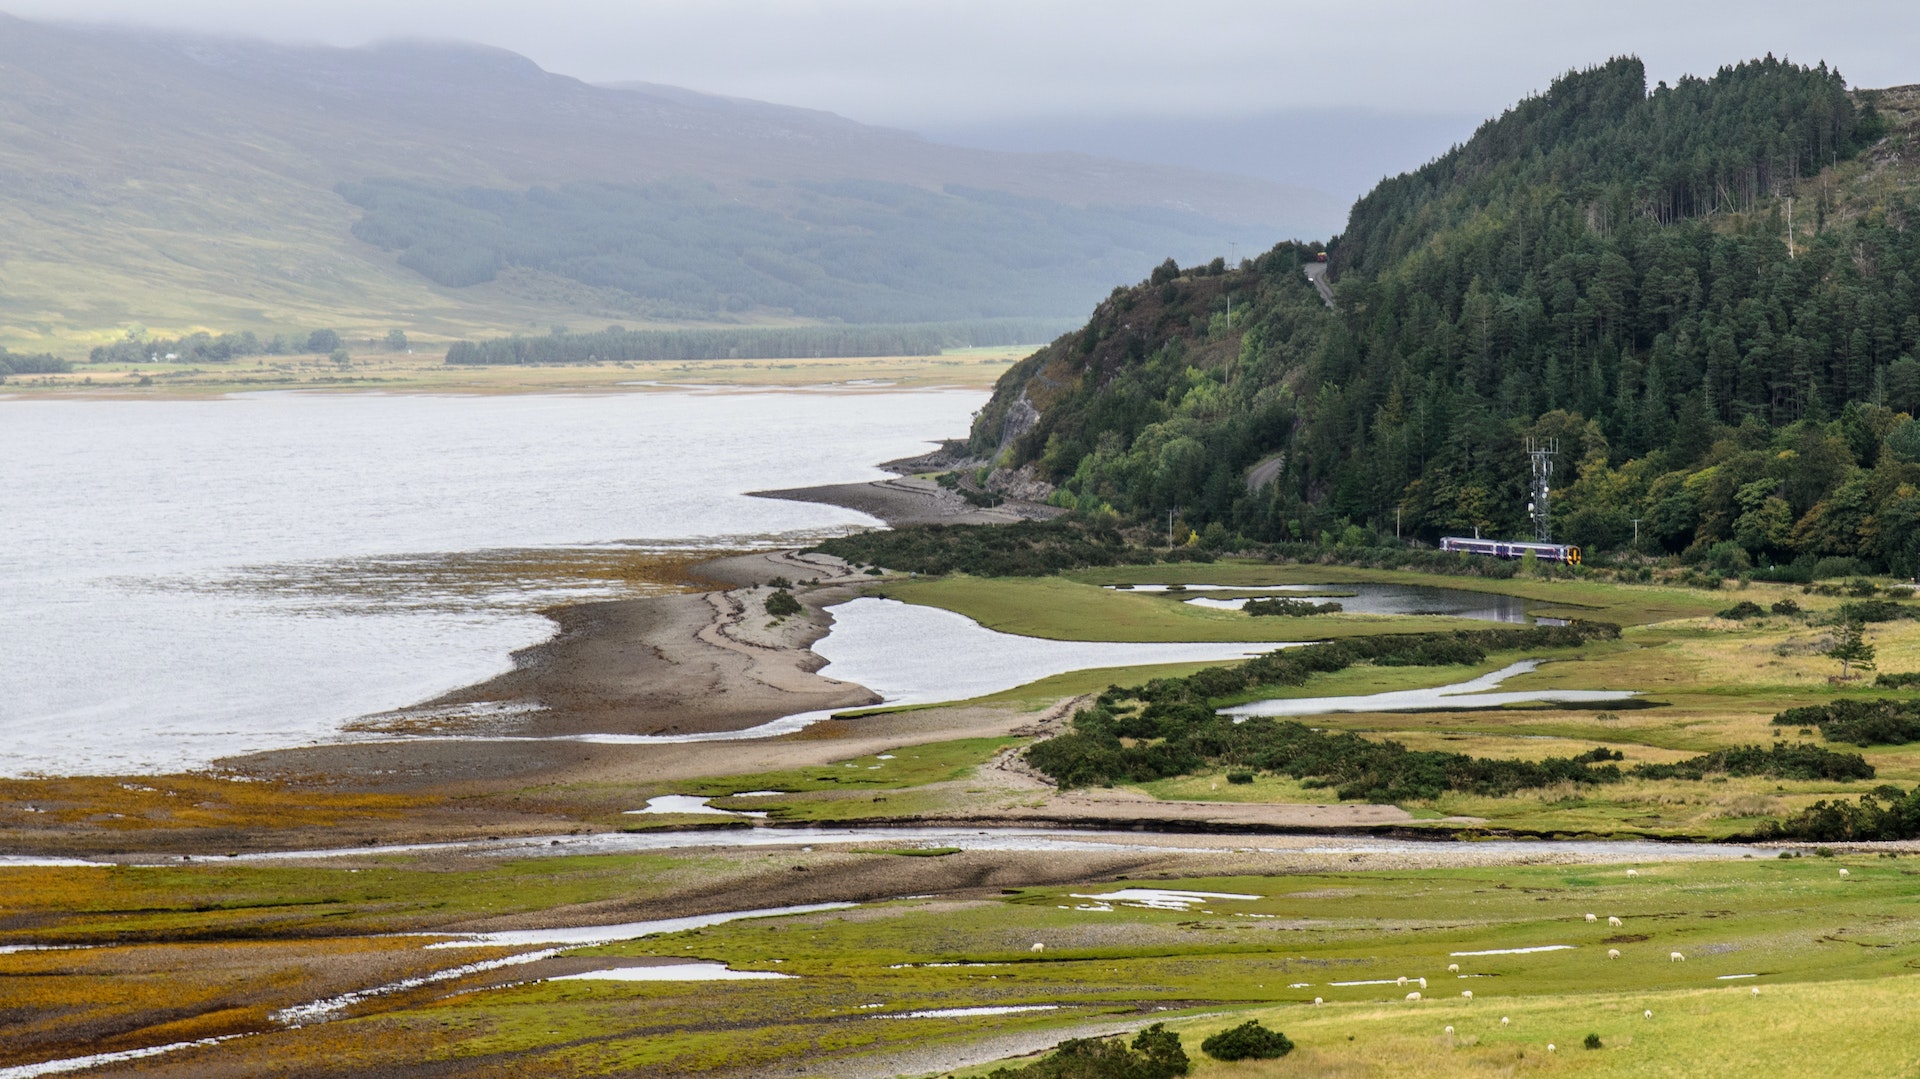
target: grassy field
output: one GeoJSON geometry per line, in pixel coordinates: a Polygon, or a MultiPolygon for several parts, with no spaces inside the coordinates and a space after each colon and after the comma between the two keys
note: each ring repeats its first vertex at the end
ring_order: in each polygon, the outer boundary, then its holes
{"type": "Polygon", "coordinates": [[[337,365],[325,356],[247,357],[228,364],[79,364],[65,374],[12,376],[0,388],[0,396],[200,396],[279,389],[481,394],[630,392],[685,387],[744,389],[842,386],[849,392],[879,392],[890,389],[943,387],[988,388],[1008,366],[1032,350],[1028,346],[960,349],[934,356],[871,357],[770,360],[651,361],[569,365],[468,366],[443,363],[444,346],[409,354],[380,351],[356,352],[348,365],[337,365]]]}
{"type": "MultiPolygon", "coordinates": [[[[1464,588],[1522,596],[1549,610],[1625,625],[1622,638],[1549,654],[1495,653],[1476,666],[1379,668],[1365,665],[1311,678],[1305,685],[1260,687],[1215,702],[1223,705],[1258,699],[1359,695],[1458,683],[1527,657],[1548,660],[1537,671],[1511,678],[1499,688],[1634,689],[1638,699],[1617,705],[1571,707],[1537,702],[1484,710],[1332,713],[1314,717],[1312,725],[1398,741],[1410,748],[1519,759],[1575,755],[1600,746],[1620,752],[1627,763],[1667,763],[1733,746],[1819,738],[1770,723],[1783,709],[1849,697],[1913,693],[1873,690],[1869,679],[1837,683],[1838,664],[1820,654],[1829,632],[1824,620],[1843,600],[1774,584],[1716,593],[1591,581],[1493,580],[1401,573],[1224,562],[1215,564],[1109,569],[1038,580],[949,577],[887,583],[882,590],[891,597],[956,610],[998,630],[1059,639],[1186,640],[1326,639],[1347,635],[1487,625],[1458,619],[1346,615],[1270,619],[1190,606],[1177,595],[1109,590],[1108,583],[1339,583],[1359,580],[1464,588]],[[1712,615],[1744,598],[1764,606],[1788,598],[1805,608],[1805,614],[1734,621],[1712,615]]],[[[1548,834],[1722,837],[1743,834],[1823,798],[1852,798],[1877,783],[1920,784],[1920,746],[1841,747],[1862,754],[1879,773],[1869,782],[1724,777],[1531,791],[1500,799],[1453,794],[1402,806],[1419,818],[1476,818],[1489,827],[1548,834]]],[[[1334,792],[1271,776],[1247,785],[1226,784],[1223,774],[1206,773],[1139,786],[1157,799],[1325,804],[1334,792]]],[[[1896,621],[1871,627],[1882,670],[1920,670],[1920,621],[1896,621]]]]}
{"type": "Polygon", "coordinates": [[[1452,618],[1351,615],[1252,618],[1240,612],[1192,606],[1167,595],[1120,591],[1060,578],[977,578],[958,576],[890,582],[877,590],[889,598],[956,611],[1000,632],[1060,640],[1100,640],[1138,642],[1201,641],[1304,641],[1343,636],[1420,632],[1444,628],[1483,628],[1485,623],[1452,618]]]}
{"type": "MultiPolygon", "coordinates": [[[[790,975],[790,979],[739,983],[529,981],[492,988],[483,976],[350,1009],[341,1019],[247,1037],[221,1049],[228,1066],[301,1068],[377,1052],[396,1067],[465,1060],[485,1074],[684,1074],[775,1067],[794,1075],[844,1075],[856,1057],[950,1045],[982,1031],[977,1017],[893,1018],[921,1010],[987,1007],[1040,1008],[993,1019],[995,1033],[1056,1029],[1092,1021],[1170,1019],[1194,1056],[1203,1034],[1256,1015],[1297,1042],[1296,1055],[1277,1063],[1224,1067],[1203,1062],[1198,1075],[1486,1074],[1521,1066],[1606,1075],[1905,1074],[1917,1053],[1904,1031],[1920,981],[1920,892],[1907,859],[1803,857],[1617,865],[1548,865],[1388,871],[1327,871],[1285,867],[1250,875],[1150,881],[1152,886],[1254,897],[1197,901],[1190,909],[1150,909],[1107,896],[1137,880],[898,900],[809,915],[738,922],[569,952],[600,961],[695,960],[790,975]],[[1581,1049],[1586,1033],[1599,1034],[1603,1051],[1581,1049]]],[[[86,937],[117,943],[94,951],[0,954],[0,991],[14,1016],[55,1010],[106,1017],[153,1006],[164,985],[176,1000],[218,1000],[220,987],[280,952],[342,958],[390,971],[425,969],[419,939],[355,935],[415,923],[417,915],[351,920],[323,939],[268,941],[238,949],[139,942],[172,934],[182,912],[214,895],[257,912],[288,911],[283,927],[320,925],[327,905],[378,897],[428,907],[443,922],[524,903],[529,891],[563,903],[704,873],[722,881],[754,856],[548,859],[455,874],[399,863],[384,869],[5,870],[90,911],[86,937]],[[142,964],[148,978],[107,982],[123,964],[142,964]]],[[[897,856],[878,850],[779,857],[813,865],[897,856]]]]}

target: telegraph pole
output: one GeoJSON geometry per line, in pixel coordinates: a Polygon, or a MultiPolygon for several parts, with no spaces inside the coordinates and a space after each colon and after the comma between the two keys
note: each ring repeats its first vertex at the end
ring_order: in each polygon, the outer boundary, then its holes
{"type": "Polygon", "coordinates": [[[1551,528],[1549,510],[1550,479],[1553,467],[1553,458],[1557,451],[1557,439],[1548,439],[1537,443],[1530,438],[1527,443],[1527,451],[1531,460],[1532,481],[1531,488],[1532,498],[1527,507],[1534,524],[1535,540],[1541,542],[1551,542],[1551,528]]]}

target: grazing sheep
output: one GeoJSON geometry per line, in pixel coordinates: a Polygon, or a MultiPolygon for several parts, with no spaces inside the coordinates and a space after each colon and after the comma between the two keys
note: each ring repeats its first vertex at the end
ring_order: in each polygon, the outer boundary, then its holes
{"type": "Polygon", "coordinates": [[[1474,994],[1470,989],[1462,992],[1461,996],[1469,1003],[1473,1000],[1474,994]]]}
{"type": "Polygon", "coordinates": [[[1626,873],[1627,877],[1637,877],[1638,875],[1637,870],[1633,869],[1628,869],[1626,873]]]}
{"type": "Polygon", "coordinates": [[[1456,963],[1450,963],[1447,968],[1448,973],[1459,973],[1461,967],[1456,963]]]}
{"type": "Polygon", "coordinates": [[[1609,949],[1607,953],[1607,958],[1610,960],[1617,960],[1620,956],[1621,952],[1617,949],[1609,949]]]}
{"type": "Polygon", "coordinates": [[[1597,916],[1590,912],[1584,915],[1584,920],[1589,923],[1597,922],[1597,916]]]}
{"type": "Polygon", "coordinates": [[[1555,1052],[1557,1047],[1554,1043],[1549,1043],[1546,1047],[1547,1052],[1551,1053],[1555,1052]]]}
{"type": "Polygon", "coordinates": [[[1674,951],[1670,953],[1670,962],[1678,962],[1685,961],[1685,957],[1680,951],[1674,951]]]}
{"type": "Polygon", "coordinates": [[[1313,1001],[1314,1006],[1321,1006],[1323,1003],[1323,998],[1319,997],[1315,997],[1313,1001]]]}
{"type": "Polygon", "coordinates": [[[1845,868],[1841,868],[1839,871],[1839,876],[1844,878],[1850,876],[1849,870],[1845,868]]]}
{"type": "Polygon", "coordinates": [[[1454,1032],[1454,1027],[1450,1025],[1446,1025],[1443,1032],[1451,1036],[1454,1032]]]}
{"type": "Polygon", "coordinates": [[[1649,1009],[1643,1012],[1643,1018],[1649,1020],[1652,1018],[1652,1013],[1649,1009]]]}
{"type": "Polygon", "coordinates": [[[1506,1026],[1510,1024],[1510,1017],[1503,1016],[1500,1021],[1502,1026],[1506,1026]]]}
{"type": "Polygon", "coordinates": [[[1410,980],[1404,976],[1402,976],[1397,979],[1396,985],[1400,987],[1405,987],[1410,980]]]}
{"type": "Polygon", "coordinates": [[[1427,989],[1427,978],[1421,977],[1417,980],[1421,989],[1427,989]]]}
{"type": "Polygon", "coordinates": [[[1030,946],[1030,952],[1038,953],[1044,951],[1045,947],[1044,943],[1036,942],[1030,946]]]}
{"type": "Polygon", "coordinates": [[[1757,986],[1752,988],[1751,995],[1756,997],[1760,995],[1760,991],[1757,986]]]}
{"type": "Polygon", "coordinates": [[[1417,1002],[1421,1001],[1422,997],[1421,993],[1417,992],[1408,993],[1405,999],[1410,1002],[1417,1002]]]}
{"type": "Polygon", "coordinates": [[[1608,921],[1609,927],[1618,928],[1623,926],[1623,922],[1618,916],[1609,916],[1608,921]]]}

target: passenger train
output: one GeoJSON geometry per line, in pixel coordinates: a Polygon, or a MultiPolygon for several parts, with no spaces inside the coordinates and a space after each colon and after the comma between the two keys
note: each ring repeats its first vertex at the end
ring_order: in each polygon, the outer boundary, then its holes
{"type": "Polygon", "coordinates": [[[1537,559],[1573,565],[1581,564],[1582,554],[1579,546],[1532,541],[1507,541],[1459,537],[1445,537],[1440,540],[1440,550],[1476,554],[1509,559],[1520,559],[1530,550],[1537,559]]]}

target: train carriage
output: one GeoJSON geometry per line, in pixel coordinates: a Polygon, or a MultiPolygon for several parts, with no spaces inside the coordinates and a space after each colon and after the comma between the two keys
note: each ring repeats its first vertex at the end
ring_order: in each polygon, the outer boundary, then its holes
{"type": "Polygon", "coordinates": [[[1576,545],[1558,544],[1534,541],[1497,540],[1461,537],[1443,537],[1440,542],[1440,550],[1483,555],[1506,559],[1519,559],[1531,551],[1537,559],[1572,565],[1580,565],[1582,558],[1581,548],[1576,545]]]}

